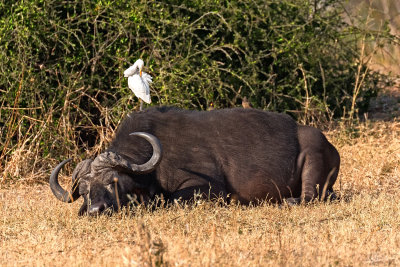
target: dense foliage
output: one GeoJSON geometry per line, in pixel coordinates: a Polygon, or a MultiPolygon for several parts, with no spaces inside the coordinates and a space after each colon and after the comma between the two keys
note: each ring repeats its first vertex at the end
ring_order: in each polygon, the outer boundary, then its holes
{"type": "Polygon", "coordinates": [[[221,1],[217,0],[195,1],[127,1],[83,0],[79,1],[37,0],[23,1],[0,1],[0,123],[2,128],[0,138],[0,159],[5,160],[16,148],[33,150],[42,158],[48,156],[53,158],[66,152],[79,154],[85,148],[98,144],[110,129],[114,129],[124,114],[137,107],[137,101],[132,95],[122,74],[137,58],[145,60],[147,70],[153,77],[153,105],[166,104],[195,109],[206,109],[212,105],[217,108],[239,106],[245,95],[256,108],[288,112],[306,122],[314,119],[323,120],[342,115],[351,108],[357,75],[366,72],[357,95],[358,106],[365,108],[371,95],[375,96],[381,76],[367,70],[360,58],[358,47],[360,32],[343,23],[341,1],[333,0],[254,0],[221,1]]]}

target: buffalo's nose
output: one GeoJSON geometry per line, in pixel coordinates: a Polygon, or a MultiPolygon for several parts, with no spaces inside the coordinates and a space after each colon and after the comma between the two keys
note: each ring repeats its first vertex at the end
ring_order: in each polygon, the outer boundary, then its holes
{"type": "Polygon", "coordinates": [[[105,211],[108,207],[107,203],[103,201],[96,203],[90,206],[89,211],[88,209],[88,214],[92,216],[100,215],[101,213],[105,211]]]}

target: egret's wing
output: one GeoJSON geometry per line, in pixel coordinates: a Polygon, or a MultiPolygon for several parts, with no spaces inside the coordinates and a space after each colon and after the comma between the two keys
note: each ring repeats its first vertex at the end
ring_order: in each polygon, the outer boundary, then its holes
{"type": "Polygon", "coordinates": [[[150,92],[150,88],[148,82],[148,80],[143,79],[143,73],[141,78],[138,74],[137,74],[134,75],[129,77],[128,80],[128,85],[135,95],[137,97],[141,99],[148,104],[151,103],[150,92]]]}
{"type": "Polygon", "coordinates": [[[151,103],[150,90],[150,85],[152,82],[152,78],[148,73],[144,72],[142,72],[142,80],[143,86],[145,90],[144,92],[145,96],[146,97],[142,98],[145,102],[149,104],[151,103]]]}
{"type": "Polygon", "coordinates": [[[143,88],[142,80],[138,74],[127,77],[128,78],[128,86],[137,97],[140,97],[144,89],[143,88]]]}
{"type": "Polygon", "coordinates": [[[145,72],[142,72],[142,78],[149,86],[152,82],[152,76],[145,72]]]}

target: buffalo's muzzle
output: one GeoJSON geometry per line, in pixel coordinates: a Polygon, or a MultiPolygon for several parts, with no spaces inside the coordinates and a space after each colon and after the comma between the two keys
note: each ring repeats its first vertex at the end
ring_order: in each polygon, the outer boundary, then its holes
{"type": "Polygon", "coordinates": [[[106,202],[102,201],[97,203],[96,203],[90,206],[88,210],[88,215],[93,216],[97,216],[103,213],[107,210],[109,209],[109,207],[106,202]]]}

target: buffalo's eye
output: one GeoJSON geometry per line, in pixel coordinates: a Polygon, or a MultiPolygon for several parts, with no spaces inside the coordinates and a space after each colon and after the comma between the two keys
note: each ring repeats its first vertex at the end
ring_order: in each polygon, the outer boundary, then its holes
{"type": "Polygon", "coordinates": [[[87,195],[89,192],[88,188],[85,186],[86,187],[80,186],[79,189],[79,194],[82,195],[87,195]]]}
{"type": "Polygon", "coordinates": [[[89,192],[86,190],[79,190],[79,194],[82,196],[87,195],[89,192]]]}

